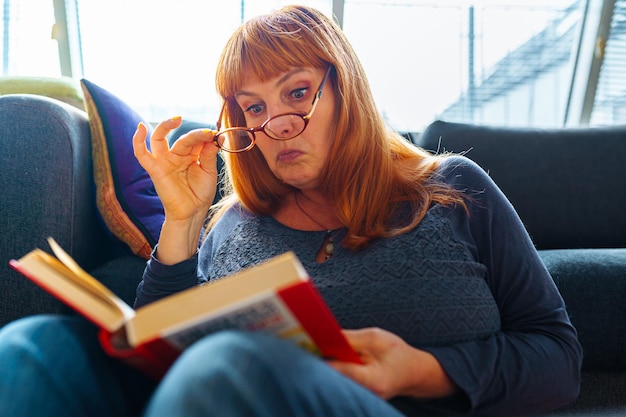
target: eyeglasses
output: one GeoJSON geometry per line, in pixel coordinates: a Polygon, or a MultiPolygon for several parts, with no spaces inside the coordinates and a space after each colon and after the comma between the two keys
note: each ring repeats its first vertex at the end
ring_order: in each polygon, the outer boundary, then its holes
{"type": "Polygon", "coordinates": [[[321,96],[326,82],[329,76],[332,66],[329,66],[312,102],[312,107],[309,113],[288,113],[277,115],[268,119],[260,126],[251,128],[243,127],[232,127],[221,130],[221,121],[227,102],[226,100],[223,106],[216,126],[218,131],[213,140],[221,150],[234,153],[246,152],[253,148],[256,142],[255,132],[263,132],[269,137],[275,140],[289,140],[294,138],[302,133],[306,129],[321,96]]]}

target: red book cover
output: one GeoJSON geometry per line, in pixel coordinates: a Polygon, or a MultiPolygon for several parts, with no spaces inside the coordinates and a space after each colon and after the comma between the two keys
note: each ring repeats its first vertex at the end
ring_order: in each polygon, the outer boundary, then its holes
{"type": "Polygon", "coordinates": [[[150,376],[156,379],[160,379],[167,371],[171,365],[181,353],[179,349],[174,347],[165,340],[158,338],[138,346],[132,347],[128,346],[116,347],[116,338],[121,336],[118,334],[113,334],[102,329],[99,334],[100,342],[105,352],[111,356],[119,359],[130,365],[139,369],[150,376]]]}
{"type": "Polygon", "coordinates": [[[310,281],[307,281],[301,285],[295,285],[284,289],[278,292],[285,303],[319,349],[320,356],[331,359],[335,359],[357,363],[361,363],[361,359],[348,343],[330,310],[310,281]]]}

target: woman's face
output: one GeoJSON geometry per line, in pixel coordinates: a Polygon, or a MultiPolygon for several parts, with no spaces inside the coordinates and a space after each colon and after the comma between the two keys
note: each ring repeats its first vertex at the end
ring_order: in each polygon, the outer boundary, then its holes
{"type": "MultiPolygon", "coordinates": [[[[313,114],[304,132],[290,140],[274,140],[261,131],[256,133],[256,144],[274,175],[285,183],[300,189],[313,189],[318,186],[320,174],[329,153],[332,127],[334,118],[335,102],[330,82],[327,82],[313,114]]],[[[258,127],[270,118],[287,113],[309,113],[314,98],[326,72],[322,69],[306,67],[304,68],[294,68],[272,79],[262,82],[249,71],[240,90],[235,93],[235,99],[244,113],[247,127],[258,127]]]]}

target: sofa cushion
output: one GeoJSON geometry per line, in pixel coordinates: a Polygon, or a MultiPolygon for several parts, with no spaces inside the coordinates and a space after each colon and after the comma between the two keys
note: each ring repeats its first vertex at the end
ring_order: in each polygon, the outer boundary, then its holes
{"type": "Polygon", "coordinates": [[[539,253],[563,297],[572,322],[577,329],[580,342],[583,347],[583,371],[602,371],[626,371],[626,331],[624,331],[626,320],[626,304],[623,299],[626,292],[626,249],[562,249],[560,250],[543,250],[539,253]]]}
{"type": "Polygon", "coordinates": [[[164,218],[164,210],[150,177],[134,157],[132,138],[138,124],[142,122],[147,126],[151,135],[152,131],[149,123],[117,96],[90,81],[81,80],[91,132],[97,207],[104,222],[112,234],[129,248],[132,253],[147,259],[158,239],[164,218]]]}
{"type": "Polygon", "coordinates": [[[136,294],[137,287],[141,280],[146,264],[146,260],[140,257],[131,255],[117,257],[109,261],[104,263],[89,271],[90,274],[97,279],[129,305],[133,306],[136,294]]]}
{"type": "Polygon", "coordinates": [[[436,121],[426,128],[415,140],[416,144],[432,151],[463,153],[484,168],[513,204],[539,249],[626,247],[626,216],[623,211],[626,206],[626,193],[622,191],[626,182],[626,170],[623,166],[626,153],[626,126],[588,128],[555,128],[549,129],[484,126],[436,121]]]}
{"type": "Polygon", "coordinates": [[[72,78],[66,77],[47,77],[25,76],[4,76],[0,78],[0,95],[17,94],[27,94],[40,95],[56,99],[71,105],[81,110],[85,110],[82,91],[78,82],[72,78]]]}

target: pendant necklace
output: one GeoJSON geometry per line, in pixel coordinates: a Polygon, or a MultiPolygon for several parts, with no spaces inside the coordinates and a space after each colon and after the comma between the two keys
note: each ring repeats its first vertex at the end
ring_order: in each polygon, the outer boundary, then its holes
{"type": "Polygon", "coordinates": [[[297,190],[294,194],[294,200],[296,205],[301,212],[312,221],[320,227],[326,230],[326,233],[323,240],[322,245],[319,250],[317,256],[317,261],[321,263],[326,261],[332,257],[334,253],[334,238],[333,234],[335,229],[327,228],[323,225],[307,212],[303,209],[298,200],[298,193],[297,190]]]}

